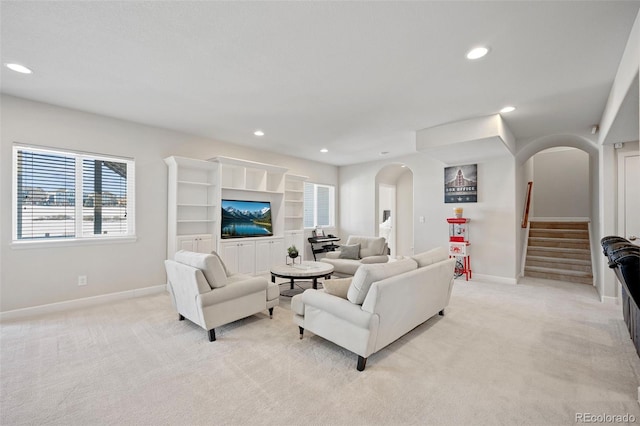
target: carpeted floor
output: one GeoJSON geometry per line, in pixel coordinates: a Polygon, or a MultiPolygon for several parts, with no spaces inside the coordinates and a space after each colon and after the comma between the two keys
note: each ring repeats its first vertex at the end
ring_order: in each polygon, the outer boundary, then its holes
{"type": "Polygon", "coordinates": [[[487,425],[576,425],[576,414],[633,416],[640,423],[640,407],[637,401],[640,372],[640,362],[623,323],[620,306],[601,304],[593,287],[532,279],[515,286],[457,280],[446,317],[435,317],[370,358],[364,373],[355,370],[357,356],[308,332],[299,341],[297,327],[292,323],[288,298],[283,298],[271,321],[266,312],[217,329],[218,342],[208,343],[204,330],[186,321],[179,322],[166,294],[123,301],[86,309],[3,323],[0,336],[0,424],[102,425],[346,424],[487,425]]]}

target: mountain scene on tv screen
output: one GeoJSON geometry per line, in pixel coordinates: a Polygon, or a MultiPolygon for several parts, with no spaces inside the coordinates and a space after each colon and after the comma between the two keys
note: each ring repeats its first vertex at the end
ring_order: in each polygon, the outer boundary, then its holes
{"type": "Polygon", "coordinates": [[[222,208],[222,238],[237,237],[260,236],[272,235],[272,224],[270,204],[266,203],[228,202],[224,202],[222,208]]]}

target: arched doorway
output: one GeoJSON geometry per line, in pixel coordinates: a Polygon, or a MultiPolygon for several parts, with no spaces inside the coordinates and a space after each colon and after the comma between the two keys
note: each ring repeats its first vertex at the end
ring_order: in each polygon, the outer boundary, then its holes
{"type": "MultiPolygon", "coordinates": [[[[531,141],[516,155],[518,167],[517,201],[519,210],[524,204],[526,186],[528,181],[534,181],[531,208],[529,214],[530,220],[555,221],[564,221],[581,220],[586,221],[590,236],[587,244],[590,248],[591,271],[593,275],[589,283],[594,284],[594,277],[598,277],[599,266],[594,254],[597,250],[599,238],[599,149],[595,143],[585,138],[573,135],[556,135],[531,141]]],[[[521,274],[525,274],[527,239],[531,230],[533,236],[533,229],[523,228],[519,234],[520,266],[521,274]]],[[[544,265],[530,264],[544,269],[544,265]]],[[[552,273],[549,278],[554,279],[552,273]]]]}
{"type": "Polygon", "coordinates": [[[409,167],[400,163],[394,163],[385,166],[379,170],[376,176],[376,209],[375,218],[378,225],[377,236],[383,236],[387,239],[392,257],[413,255],[413,173],[409,167]]]}

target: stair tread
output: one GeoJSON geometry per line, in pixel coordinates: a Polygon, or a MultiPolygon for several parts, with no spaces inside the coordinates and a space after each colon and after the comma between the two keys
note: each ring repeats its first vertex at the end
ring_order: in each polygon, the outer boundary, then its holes
{"type": "Polygon", "coordinates": [[[530,236],[528,240],[537,241],[559,242],[572,243],[588,243],[590,239],[586,238],[582,238],[581,239],[575,238],[564,238],[560,237],[556,238],[552,237],[536,237],[530,236]]]}
{"type": "Polygon", "coordinates": [[[553,263],[567,263],[577,265],[591,266],[591,260],[574,259],[568,258],[549,257],[543,256],[537,256],[527,255],[527,261],[532,260],[537,261],[541,261],[553,263]]]}
{"type": "Polygon", "coordinates": [[[526,266],[524,271],[538,272],[552,274],[563,275],[592,278],[591,272],[587,272],[561,269],[550,268],[531,266],[526,266]]]}
{"type": "Polygon", "coordinates": [[[536,246],[529,246],[529,250],[539,250],[553,252],[568,252],[584,254],[585,253],[590,253],[589,249],[568,248],[560,247],[556,247],[536,246]]]}

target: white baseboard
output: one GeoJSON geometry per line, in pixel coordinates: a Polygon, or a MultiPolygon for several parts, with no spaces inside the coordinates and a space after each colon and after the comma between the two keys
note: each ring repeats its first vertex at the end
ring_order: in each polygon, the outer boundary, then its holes
{"type": "Polygon", "coordinates": [[[601,302],[604,303],[608,304],[612,304],[616,305],[619,304],[619,299],[616,297],[604,296],[600,296],[601,302]]]}
{"type": "Polygon", "coordinates": [[[47,314],[64,311],[72,309],[83,308],[114,301],[129,299],[149,295],[166,292],[166,284],[154,286],[96,296],[49,304],[13,310],[10,311],[0,312],[0,321],[18,319],[38,315],[47,314]]]}
{"type": "MultiPolygon", "coordinates": [[[[517,284],[517,280],[515,278],[511,278],[495,276],[479,274],[474,273],[470,282],[475,281],[492,282],[490,283],[506,284],[513,285],[517,284]]],[[[457,279],[459,281],[464,278],[461,277],[457,279]]]]}

